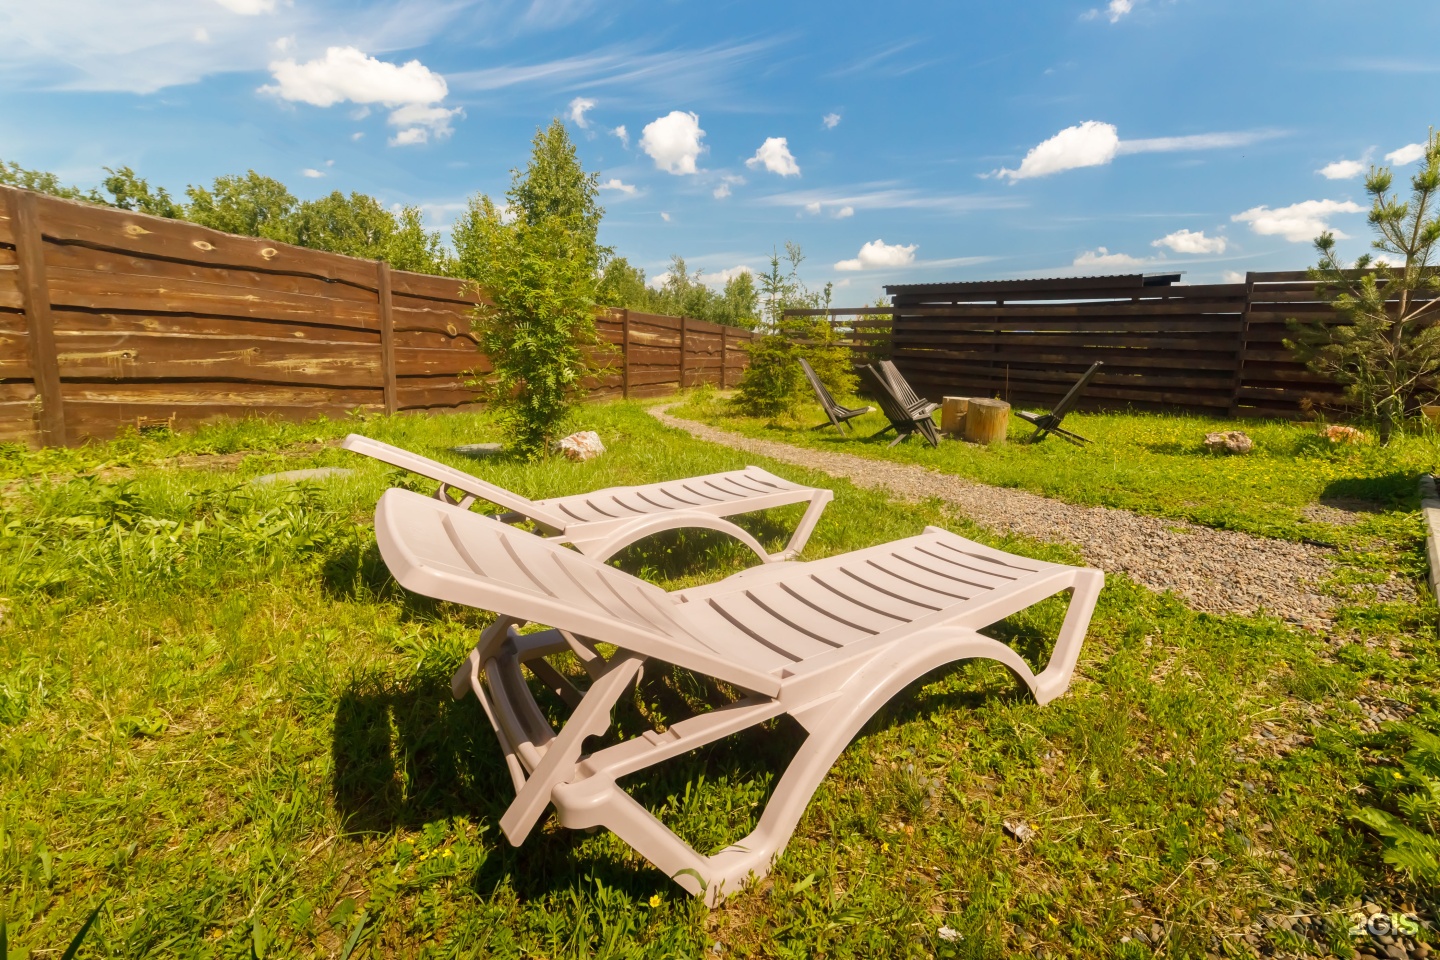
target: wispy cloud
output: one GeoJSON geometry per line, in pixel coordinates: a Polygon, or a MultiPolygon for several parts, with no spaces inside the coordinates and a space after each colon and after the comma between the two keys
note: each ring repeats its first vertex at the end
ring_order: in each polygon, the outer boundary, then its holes
{"type": "Polygon", "coordinates": [[[920,60],[913,57],[900,57],[902,53],[916,47],[921,41],[914,39],[894,43],[874,53],[836,69],[827,74],[827,78],[837,78],[864,73],[876,73],[887,76],[902,76],[924,68],[938,61],[932,59],[920,60]]]}
{"type": "Polygon", "coordinates": [[[838,210],[848,207],[853,210],[916,209],[950,213],[964,213],[978,210],[1023,208],[1027,203],[1018,198],[976,194],[932,194],[909,188],[900,187],[893,182],[879,182],[847,187],[786,191],[757,198],[756,203],[766,206],[791,207],[817,213],[830,208],[838,210]]]}
{"type": "Polygon", "coordinates": [[[776,44],[778,40],[763,40],[690,49],[680,49],[656,53],[643,52],[632,45],[612,47],[599,52],[535,63],[505,65],[449,74],[447,78],[454,88],[478,92],[496,91],[519,86],[536,86],[565,91],[611,87],[637,87],[663,92],[668,98],[681,99],[693,95],[712,95],[734,69],[760,57],[776,44]]]}

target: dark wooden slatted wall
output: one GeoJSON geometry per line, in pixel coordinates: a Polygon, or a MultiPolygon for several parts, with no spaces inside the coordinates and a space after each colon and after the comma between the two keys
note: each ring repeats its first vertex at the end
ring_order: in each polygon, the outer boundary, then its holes
{"type": "MultiPolygon", "coordinates": [[[[470,319],[478,294],[457,279],[392,271],[386,265],[0,187],[0,440],[70,443],[112,435],[123,426],[159,422],[188,424],[219,416],[338,417],[354,410],[377,412],[461,410],[477,402],[465,380],[489,372],[489,361],[478,351],[470,319]]],[[[636,314],[628,324],[631,381],[621,363],[593,382],[596,396],[651,396],[678,388],[681,378],[680,319],[636,314]]],[[[687,320],[685,383],[720,382],[719,326],[687,320]]],[[[601,336],[620,344],[627,327],[622,310],[600,315],[601,336]]],[[[745,354],[734,346],[749,334],[730,329],[731,359],[743,365],[745,354]]]]}
{"type": "MultiPolygon", "coordinates": [[[[1182,410],[1233,416],[1296,417],[1311,410],[1333,408],[1341,398],[1338,386],[1308,371],[1285,346],[1288,318],[1323,321],[1334,316],[1302,271],[1247,274],[1243,284],[1181,285],[1135,276],[904,286],[893,288],[892,322],[888,332],[882,320],[836,322],[856,327],[851,339],[856,362],[869,362],[881,353],[887,334],[889,354],[916,388],[934,400],[946,395],[997,395],[1015,404],[1045,406],[1056,402],[1094,360],[1105,364],[1082,400],[1082,407],[1182,410]]],[[[828,311],[836,315],[861,314],[863,307],[828,311]]]]}

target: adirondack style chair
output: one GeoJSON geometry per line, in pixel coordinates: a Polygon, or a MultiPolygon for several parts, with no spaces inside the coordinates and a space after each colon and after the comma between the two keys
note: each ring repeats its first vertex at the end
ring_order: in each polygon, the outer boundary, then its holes
{"type": "Polygon", "coordinates": [[[506,509],[499,519],[510,524],[530,520],[546,535],[601,560],[646,537],[662,531],[687,528],[713,529],[738,539],[766,562],[786,560],[800,553],[828,503],[834,498],[832,490],[801,486],[757,467],[641,486],[608,488],[589,493],[536,501],[426,457],[358,434],[349,434],[341,447],[440,482],[434,498],[467,511],[478,498],[506,509]],[[724,518],[804,502],[810,503],[785,548],[771,555],[749,532],[724,518]],[[451,490],[461,495],[458,503],[451,498],[451,490]]]}
{"type": "Polygon", "coordinates": [[[842,435],[845,433],[844,422],[872,411],[873,407],[849,408],[837,403],[807,360],[801,358],[799,362],[810,385],[827,417],[829,422],[816,425],[813,429],[822,429],[828,425],[833,425],[842,435]]]}
{"type": "Polygon", "coordinates": [[[1077,445],[1092,442],[1086,438],[1064,429],[1060,425],[1064,418],[1078,402],[1089,383],[1104,362],[1096,360],[1076,382],[1056,406],[1047,414],[1025,411],[1016,411],[1016,415],[1037,427],[1036,431],[1031,438],[1031,442],[1041,442],[1048,434],[1053,433],[1077,445]]]}
{"type": "Polygon", "coordinates": [[[915,414],[928,416],[939,409],[942,405],[927,400],[917,394],[892,361],[880,360],[878,366],[879,370],[891,385],[896,396],[915,414]]]}
{"type": "Polygon", "coordinates": [[[866,365],[862,370],[862,374],[868,381],[882,412],[889,421],[889,426],[872,435],[872,439],[881,436],[893,428],[898,436],[887,446],[893,447],[910,436],[918,433],[934,447],[939,446],[939,434],[929,411],[918,413],[905,405],[888,379],[872,365],[866,365]]]}
{"type": "Polygon", "coordinates": [[[484,515],[455,509],[410,491],[391,488],[379,501],[374,524],[380,553],[398,583],[416,593],[498,613],[451,681],[456,699],[474,694],[496,734],[517,794],[499,823],[510,844],[520,846],[552,804],[561,825],[575,830],[606,826],[680,886],[712,904],[766,872],[789,840],[811,797],[844,748],[873,714],[914,680],[947,663],[987,657],[1005,665],[1043,705],[1067,690],[1104,577],[1101,572],[1009,555],[932,526],[917,536],[820,560],[758,566],[713,584],[670,592],[545,538],[530,536],[484,515]],[[709,857],[693,849],[616,784],[622,777],[786,713],[809,734],[782,775],[753,833],[709,857]],[[612,707],[638,681],[643,663],[651,658],[731,684],[745,694],[735,702],[587,754],[585,741],[609,730],[612,707]],[[1064,590],[1074,591],[1048,665],[1038,675],[1008,646],[977,631],[1064,590]],[[521,670],[522,664],[573,710],[559,732],[550,726],[521,670]],[[589,681],[583,691],[545,657],[566,652],[576,655],[589,681]],[[516,629],[531,622],[549,629],[521,635],[516,629]]]}

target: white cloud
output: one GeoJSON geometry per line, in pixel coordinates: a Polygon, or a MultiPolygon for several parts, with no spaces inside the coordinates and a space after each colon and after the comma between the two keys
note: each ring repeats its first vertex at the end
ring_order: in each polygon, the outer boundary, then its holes
{"type": "Polygon", "coordinates": [[[1247,276],[1244,272],[1229,270],[1222,272],[1222,282],[1229,284],[1246,283],[1247,276]]]}
{"type": "Polygon", "coordinates": [[[270,64],[275,84],[261,87],[260,91],[290,101],[325,107],[347,101],[361,105],[378,104],[393,108],[387,122],[400,129],[389,142],[393,145],[412,145],[446,137],[452,132],[451,119],[464,114],[460,108],[448,108],[437,105],[449,93],[445,78],[414,59],[400,66],[370,57],[354,47],[329,47],[324,57],[301,63],[288,59],[270,64]]]}
{"type": "Polygon", "coordinates": [[[414,104],[401,107],[391,112],[388,123],[401,128],[391,140],[392,145],[418,143],[425,143],[431,138],[444,139],[454,131],[450,123],[452,118],[463,115],[462,108],[449,108],[419,104],[414,104]]]}
{"type": "Polygon", "coordinates": [[[804,204],[803,211],[806,213],[812,215],[820,215],[822,208],[822,204],[819,200],[804,204]]]}
{"type": "Polygon", "coordinates": [[[1364,173],[1367,165],[1361,160],[1339,160],[1329,163],[1315,172],[1328,179],[1352,179],[1364,173]]]}
{"type": "Polygon", "coordinates": [[[1116,23],[1124,16],[1132,12],[1134,5],[1133,0],[1110,0],[1107,9],[1107,14],[1111,23],[1116,23]]]}
{"type": "Polygon", "coordinates": [[[783,176],[800,175],[800,169],[788,146],[787,138],[779,137],[769,137],[757,150],[754,156],[746,160],[746,167],[753,169],[762,167],[771,172],[783,176]]]}
{"type": "Polygon", "coordinates": [[[1426,147],[1425,143],[1412,143],[1385,154],[1385,159],[1395,165],[1406,165],[1425,157],[1426,147]]]}
{"type": "Polygon", "coordinates": [[[1083,252],[1074,259],[1072,266],[1076,268],[1087,269],[1096,269],[1133,268],[1143,266],[1147,261],[1122,253],[1110,253],[1106,247],[1101,246],[1092,251],[1083,252]]]}
{"type": "Polygon", "coordinates": [[[353,141],[357,141],[361,140],[364,136],[364,131],[357,131],[352,133],[350,139],[353,141]]]}
{"type": "Polygon", "coordinates": [[[576,97],[571,100],[567,109],[567,117],[581,129],[588,129],[588,122],[585,117],[586,112],[596,106],[596,101],[592,99],[583,97],[576,97]]]}
{"type": "Polygon", "coordinates": [[[737,175],[727,175],[721,176],[721,183],[713,190],[712,194],[715,199],[723,199],[729,197],[732,191],[732,186],[746,184],[745,178],[737,175]]]}
{"type": "Polygon", "coordinates": [[[203,27],[196,27],[193,33],[194,40],[199,43],[210,43],[210,36],[207,30],[203,27]]]}
{"type": "Polygon", "coordinates": [[[324,172],[318,169],[312,168],[307,168],[302,171],[303,176],[310,178],[321,178],[325,176],[324,172]]]}
{"type": "Polygon", "coordinates": [[[886,244],[881,238],[863,244],[856,258],[838,261],[833,268],[842,271],[854,271],[872,269],[902,267],[910,265],[914,262],[918,244],[902,245],[886,244]]]}
{"type": "Polygon", "coordinates": [[[1109,164],[1118,156],[1128,154],[1213,149],[1241,146],[1276,135],[1273,131],[1247,132],[1223,132],[1173,137],[1120,140],[1116,125],[1091,120],[1065,129],[1029,150],[1017,170],[1002,168],[989,175],[1013,181],[1046,176],[1069,170],[1109,164]]]}
{"type": "Polygon", "coordinates": [[[667,212],[661,211],[660,215],[663,221],[667,223],[671,221],[671,215],[667,212]]]}
{"type": "Polygon", "coordinates": [[[754,272],[750,266],[742,264],[734,267],[721,270],[712,275],[706,275],[707,282],[718,286],[722,286],[730,280],[739,275],[744,274],[753,274],[754,272]]]}
{"type": "Polygon", "coordinates": [[[219,5],[237,14],[251,16],[275,11],[276,0],[215,0],[219,5]]]}
{"type": "Polygon", "coordinates": [[[428,104],[442,99],[449,93],[445,79],[416,60],[399,65],[369,57],[354,47],[329,47],[324,57],[301,64],[291,59],[270,64],[276,84],[260,88],[262,92],[288,99],[325,108],[346,100],[359,104],[378,103],[393,107],[402,104],[428,104]]]}
{"type": "Polygon", "coordinates": [[[994,175],[1014,181],[1049,175],[1071,169],[1109,164],[1118,153],[1120,140],[1115,125],[1096,121],[1086,121],[1078,125],[1067,128],[1029,150],[1016,170],[1002,168],[994,175]]]}
{"type": "Polygon", "coordinates": [[[647,286],[658,290],[663,288],[672,275],[667,271],[651,277],[647,281],[647,286]]]}
{"type": "Polygon", "coordinates": [[[700,142],[706,133],[700,128],[698,114],[676,110],[644,126],[640,143],[641,149],[654,160],[656,168],[677,175],[694,174],[698,172],[696,160],[707,148],[700,142]]]}
{"type": "Polygon", "coordinates": [[[823,117],[822,121],[826,129],[834,129],[841,121],[841,115],[833,112],[827,114],[823,117]]]}
{"type": "Polygon", "coordinates": [[[610,132],[622,142],[622,146],[628,149],[629,145],[629,137],[627,129],[624,125],[619,125],[610,132]]]}
{"type": "Polygon", "coordinates": [[[603,191],[616,191],[629,196],[635,195],[637,191],[637,187],[633,185],[624,183],[619,178],[612,178],[598,184],[598,188],[603,191]]]}
{"type": "Polygon", "coordinates": [[[838,209],[834,214],[835,218],[840,219],[848,218],[854,216],[854,210],[853,206],[846,205],[838,209]]]}
{"type": "Polygon", "coordinates": [[[1228,245],[1227,238],[1219,236],[1215,237],[1207,237],[1203,231],[1191,231],[1187,229],[1181,229],[1152,242],[1153,247],[1167,247],[1176,253],[1185,254],[1219,254],[1225,251],[1228,245]]]}
{"type": "Polygon", "coordinates": [[[1272,210],[1267,206],[1257,206],[1232,216],[1232,221],[1249,223],[1253,231],[1261,235],[1279,235],[1292,242],[1308,242],[1327,230],[1332,231],[1337,238],[1344,239],[1347,235],[1340,231],[1330,228],[1327,221],[1335,213],[1362,213],[1364,208],[1351,201],[1311,200],[1272,210]]]}

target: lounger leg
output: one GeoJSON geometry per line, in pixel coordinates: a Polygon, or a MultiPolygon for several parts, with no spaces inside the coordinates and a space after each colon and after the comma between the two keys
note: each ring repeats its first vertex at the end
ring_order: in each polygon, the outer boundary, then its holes
{"type": "Polygon", "coordinates": [[[784,549],[768,558],[771,562],[791,559],[802,551],[825,508],[833,498],[833,491],[825,489],[817,490],[799,524],[784,549]]]}
{"type": "Polygon", "coordinates": [[[887,445],[887,448],[892,448],[907,439],[912,434],[908,432],[904,433],[897,432],[896,438],[887,445]]]}
{"type": "Polygon", "coordinates": [[[889,425],[871,435],[868,439],[876,439],[896,428],[892,425],[889,425]]]}
{"type": "Polygon", "coordinates": [[[1084,569],[1075,571],[1073,589],[1068,609],[1047,666],[1036,679],[1034,692],[1037,702],[1043,705],[1061,694],[1068,688],[1095,606],[1104,583],[1104,573],[1097,570],[1084,569]]]}

